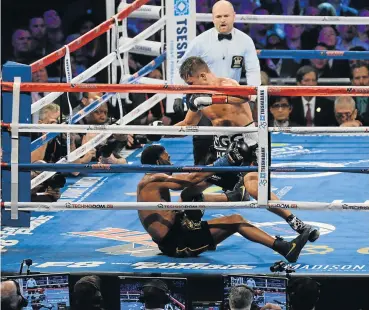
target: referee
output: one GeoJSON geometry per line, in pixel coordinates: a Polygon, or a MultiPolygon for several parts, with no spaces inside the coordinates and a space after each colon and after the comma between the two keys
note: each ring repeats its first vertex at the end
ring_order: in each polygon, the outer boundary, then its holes
{"type": "MultiPolygon", "coordinates": [[[[212,13],[214,27],[204,32],[191,41],[185,53],[178,63],[178,71],[182,64],[188,57],[195,56],[201,57],[208,65],[211,71],[217,76],[231,78],[239,82],[240,80],[243,67],[245,66],[247,83],[248,85],[257,86],[261,85],[260,68],[259,61],[253,40],[246,34],[234,27],[235,17],[235,13],[233,5],[229,1],[221,0],[213,4],[212,13]]],[[[195,165],[200,164],[204,164],[204,160],[209,148],[213,143],[213,136],[194,136],[193,140],[195,165]]],[[[183,111],[183,104],[181,99],[176,99],[174,105],[175,111],[183,111]]],[[[210,121],[203,116],[198,126],[211,126],[210,121]]],[[[176,77],[176,83],[183,84],[178,74],[176,77]]],[[[256,101],[256,97],[251,100],[256,101]]]]}

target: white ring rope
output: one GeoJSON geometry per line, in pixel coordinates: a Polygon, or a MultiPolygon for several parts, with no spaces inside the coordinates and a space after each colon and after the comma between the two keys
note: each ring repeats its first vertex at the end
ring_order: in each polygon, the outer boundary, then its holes
{"type": "MultiPolygon", "coordinates": [[[[116,124],[123,125],[128,124],[144,113],[149,110],[166,97],[166,94],[157,94],[144,102],[127,114],[120,120],[116,124]]],[[[101,130],[96,132],[98,135],[89,141],[72,152],[71,152],[70,156],[69,161],[73,161],[79,158],[84,155],[93,148],[106,140],[113,133],[102,133],[101,130]]],[[[40,184],[49,178],[57,172],[43,172],[33,179],[31,181],[31,187],[32,189],[40,184]]],[[[66,163],[67,161],[64,157],[56,163],[66,163]]],[[[117,125],[109,125],[113,127],[117,127],[117,125]]],[[[127,132],[128,135],[131,132],[127,132]]],[[[62,126],[67,126],[66,124],[62,126]]]]}
{"type": "MultiPolygon", "coordinates": [[[[272,208],[295,209],[321,211],[329,210],[334,211],[348,210],[349,211],[369,211],[369,203],[352,203],[334,202],[330,203],[322,202],[281,201],[276,201],[268,200],[268,206],[259,206],[256,201],[240,202],[156,202],[75,202],[55,202],[51,203],[29,202],[19,202],[18,205],[21,210],[28,211],[50,211],[73,210],[153,210],[183,210],[206,209],[226,209],[230,208],[247,209],[265,209],[272,208]]],[[[9,202],[1,203],[6,207],[10,206],[9,202]]]]}
{"type": "MultiPolygon", "coordinates": [[[[143,5],[138,9],[133,12],[129,15],[129,18],[133,17],[134,18],[152,19],[156,20],[161,18],[162,14],[162,9],[160,6],[150,5],[143,5]]],[[[127,5],[122,2],[121,3],[118,7],[118,12],[124,9],[127,5]]]]}
{"type": "MultiPolygon", "coordinates": [[[[241,14],[236,14],[235,23],[260,24],[305,24],[310,25],[314,24],[321,25],[362,25],[369,24],[369,17],[352,17],[330,16],[313,16],[291,15],[263,15],[241,14]]],[[[128,18],[134,18],[151,19],[156,20],[160,18],[160,7],[153,5],[144,5],[130,14],[128,18]]],[[[196,13],[196,22],[212,22],[212,13],[196,13]]]]}
{"type": "MultiPolygon", "coordinates": [[[[116,53],[115,51],[110,54],[106,56],[89,68],[71,80],[72,83],[77,84],[81,83],[95,75],[110,64],[116,60],[116,53]]],[[[120,45],[119,52],[124,53],[130,50],[137,44],[143,40],[147,39],[158,31],[165,23],[165,19],[161,19],[156,22],[128,42],[126,42],[122,45],[120,45]]],[[[45,106],[51,103],[63,94],[63,92],[54,92],[56,93],[51,93],[42,98],[31,105],[31,113],[34,114],[35,113],[45,106]]]]}
{"type": "MultiPolygon", "coordinates": [[[[235,21],[236,23],[259,24],[303,24],[310,25],[314,24],[319,25],[360,25],[369,24],[369,17],[350,17],[328,16],[312,16],[290,15],[257,15],[237,14],[235,21]]],[[[212,22],[212,15],[208,13],[196,13],[196,22],[212,22]]]]}
{"type": "MultiPolygon", "coordinates": [[[[160,85],[167,84],[167,82],[166,80],[162,80],[153,78],[143,77],[139,77],[137,81],[131,84],[149,84],[160,85]]],[[[133,76],[131,75],[126,75],[125,78],[129,78],[133,76]]]]}
{"type": "MultiPolygon", "coordinates": [[[[45,132],[43,131],[62,133],[100,133],[104,131],[110,134],[146,134],[154,132],[155,134],[166,135],[185,135],[183,136],[202,135],[227,134],[246,133],[257,132],[259,128],[253,127],[222,127],[218,126],[214,127],[210,126],[159,126],[155,127],[149,126],[126,126],[127,121],[122,123],[119,126],[115,125],[76,125],[54,124],[28,124],[10,125],[13,127],[18,127],[20,132],[45,132]]],[[[329,133],[365,133],[369,134],[369,127],[313,127],[309,128],[297,127],[268,127],[269,132],[307,133],[311,132],[324,134],[329,133]]],[[[161,94],[161,99],[166,96],[161,94]]],[[[158,94],[153,97],[157,98],[158,94]]],[[[136,108],[141,107],[142,104],[136,108]]],[[[131,114],[134,110],[128,114],[131,114]]]]}

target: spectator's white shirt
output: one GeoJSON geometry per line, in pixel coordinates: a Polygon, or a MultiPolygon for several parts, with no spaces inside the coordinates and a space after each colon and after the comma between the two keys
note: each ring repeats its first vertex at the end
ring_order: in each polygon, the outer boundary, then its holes
{"type": "MultiPolygon", "coordinates": [[[[242,70],[242,66],[245,65],[247,82],[248,85],[257,86],[261,85],[260,66],[253,40],[248,35],[237,29],[233,28],[231,32],[232,36],[231,40],[224,39],[220,41],[218,39],[218,31],[214,28],[213,28],[204,32],[191,41],[185,53],[178,63],[178,70],[185,59],[192,56],[197,56],[202,58],[208,65],[211,71],[218,77],[231,78],[239,82],[240,80],[242,70]]],[[[178,74],[176,78],[176,83],[183,83],[178,74]]]]}
{"type": "Polygon", "coordinates": [[[33,288],[37,286],[37,282],[32,278],[31,278],[27,280],[26,285],[27,288],[33,288]]]}
{"type": "Polygon", "coordinates": [[[306,117],[306,115],[308,108],[307,104],[310,103],[310,107],[312,119],[313,121],[315,116],[315,111],[316,97],[311,97],[313,98],[309,101],[306,100],[305,97],[302,97],[302,101],[304,110],[304,117],[306,117]]]}
{"type": "Polygon", "coordinates": [[[251,279],[251,278],[247,280],[246,285],[251,288],[254,288],[256,285],[255,281],[253,280],[255,279],[251,279]]]}

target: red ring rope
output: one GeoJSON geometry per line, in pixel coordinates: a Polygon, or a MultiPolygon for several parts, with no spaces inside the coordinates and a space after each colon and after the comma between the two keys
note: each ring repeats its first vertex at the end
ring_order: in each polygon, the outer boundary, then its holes
{"type": "MultiPolygon", "coordinates": [[[[238,96],[254,95],[257,94],[257,87],[247,86],[226,86],[222,87],[212,86],[194,86],[172,85],[150,85],[114,84],[81,84],[59,83],[21,83],[20,90],[24,92],[116,92],[125,93],[129,92],[136,93],[187,93],[191,94],[196,93],[224,94],[238,96]]],[[[268,94],[278,96],[338,96],[342,95],[359,96],[369,96],[369,86],[354,86],[350,87],[342,86],[334,86],[330,87],[324,86],[268,86],[268,94]]],[[[13,91],[13,82],[2,82],[1,87],[3,91],[13,91]]]]}

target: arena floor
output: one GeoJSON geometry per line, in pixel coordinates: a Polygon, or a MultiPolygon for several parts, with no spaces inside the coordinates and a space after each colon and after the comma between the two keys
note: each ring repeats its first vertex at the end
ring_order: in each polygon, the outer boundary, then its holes
{"type": "MultiPolygon", "coordinates": [[[[236,234],[221,244],[215,252],[207,252],[196,258],[184,259],[175,259],[160,255],[156,246],[145,232],[138,220],[137,211],[102,211],[67,211],[51,213],[34,213],[30,229],[2,229],[2,241],[3,249],[1,266],[3,271],[17,271],[22,260],[28,258],[33,259],[32,271],[47,272],[67,271],[150,272],[221,273],[269,273],[269,267],[283,257],[265,247],[245,240],[236,234]]],[[[307,245],[294,268],[301,273],[312,273],[369,274],[369,212],[305,211],[296,211],[300,218],[307,222],[320,227],[322,235],[318,241],[307,245]]],[[[369,136],[297,136],[281,133],[272,135],[273,143],[272,156],[274,165],[287,166],[311,166],[356,167],[369,165],[369,136]]],[[[369,200],[369,175],[341,173],[280,173],[272,177],[272,186],[275,193],[284,200],[363,202],[369,200]]],[[[68,180],[69,185],[64,192],[61,200],[66,201],[135,201],[136,185],[143,174],[92,174],[68,180]]],[[[295,235],[286,223],[275,215],[265,210],[228,210],[206,210],[205,219],[227,215],[237,212],[271,234],[291,238],[295,235]]],[[[165,140],[161,142],[171,155],[173,163],[187,165],[192,163],[192,146],[191,137],[165,140]]],[[[129,155],[128,160],[133,163],[139,163],[140,148],[129,155]]],[[[210,191],[216,191],[220,188],[212,187],[210,191]]],[[[174,201],[179,193],[173,193],[174,201]]]]}

